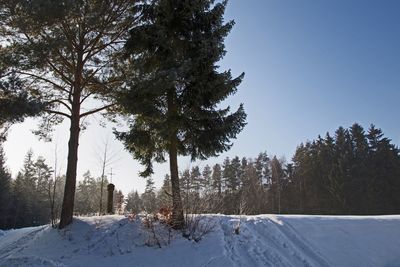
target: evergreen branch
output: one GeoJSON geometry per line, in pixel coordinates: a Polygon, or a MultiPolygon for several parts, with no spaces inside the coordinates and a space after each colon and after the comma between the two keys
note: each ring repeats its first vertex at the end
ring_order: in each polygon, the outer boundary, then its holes
{"type": "MultiPolygon", "coordinates": [[[[99,53],[106,48],[115,44],[121,43],[125,43],[125,41],[118,41],[118,40],[122,35],[128,31],[133,22],[128,22],[130,23],[126,23],[126,25],[120,28],[120,30],[114,33],[115,36],[107,43],[104,44],[97,47],[93,46],[92,47],[88,53],[83,61],[84,62],[85,62],[90,58],[95,55],[99,53]]],[[[139,18],[135,18],[135,22],[137,19],[139,18]]]]}
{"type": "MultiPolygon", "coordinates": [[[[71,72],[74,68],[74,66],[64,57],[59,49],[55,49],[52,51],[56,51],[55,52],[59,57],[60,58],[62,63],[68,67],[71,72]]],[[[41,33],[40,35],[44,41],[47,37],[45,32],[43,33],[41,33]]],[[[72,52],[71,54],[73,54],[72,52]]]]}
{"type": "Polygon", "coordinates": [[[68,33],[69,31],[68,27],[65,22],[62,22],[61,25],[62,26],[61,29],[69,42],[73,49],[76,49],[77,45],[75,41],[73,36],[68,33]]]}
{"type": "Polygon", "coordinates": [[[64,75],[62,71],[61,71],[55,66],[54,65],[50,60],[46,59],[47,62],[52,69],[58,74],[62,77],[67,84],[72,85],[73,83],[73,81],[69,78],[64,75]]]}
{"type": "Polygon", "coordinates": [[[51,84],[57,88],[64,92],[69,93],[69,90],[66,90],[65,88],[58,84],[48,79],[38,75],[31,73],[22,71],[18,71],[16,72],[22,75],[25,75],[30,76],[35,78],[46,82],[51,84]]]}
{"type": "MultiPolygon", "coordinates": [[[[84,53],[90,53],[92,50],[97,44],[103,35],[107,26],[112,21],[109,21],[110,17],[109,15],[104,21],[103,26],[96,37],[84,48],[84,53]],[[86,48],[89,48],[90,46],[90,49],[86,50],[86,48]]],[[[110,8],[112,9],[114,5],[110,8]]]]}
{"type": "MultiPolygon", "coordinates": [[[[117,20],[129,7],[130,1],[126,1],[125,4],[127,5],[119,5],[117,9],[114,13],[115,13],[115,16],[112,16],[112,9],[113,11],[117,3],[115,3],[110,7],[108,12],[104,12],[108,15],[103,22],[103,26],[96,37],[94,38],[92,42],[91,41],[83,51],[88,53],[88,54],[84,61],[94,55],[101,51],[103,49],[109,46],[109,45],[104,46],[102,49],[97,51],[93,53],[90,53],[96,49],[94,49],[100,40],[103,36],[106,30],[107,26],[111,24],[117,20]],[[86,50],[86,48],[90,48],[89,47],[91,48],[86,50]]],[[[127,25],[124,27],[122,27],[121,32],[116,34],[118,39],[120,35],[128,30],[130,25],[131,25],[135,22],[137,18],[136,19],[132,21],[128,21],[127,25]]]]}
{"type": "Polygon", "coordinates": [[[74,65],[71,64],[62,54],[58,49],[54,50],[56,51],[56,53],[64,64],[65,65],[72,71],[74,70],[74,65]]]}
{"type": "Polygon", "coordinates": [[[84,78],[84,81],[82,87],[85,87],[94,76],[102,69],[110,62],[110,61],[110,60],[106,62],[108,63],[105,63],[101,66],[99,67],[94,71],[86,78],[84,78]]]}
{"type": "MultiPolygon", "coordinates": [[[[71,80],[67,77],[52,63],[50,61],[47,57],[46,60],[46,61],[54,71],[60,75],[64,80],[67,84],[73,84],[73,81],[71,80]]],[[[24,32],[23,34],[30,44],[34,45],[35,43],[29,35],[24,32]]]]}

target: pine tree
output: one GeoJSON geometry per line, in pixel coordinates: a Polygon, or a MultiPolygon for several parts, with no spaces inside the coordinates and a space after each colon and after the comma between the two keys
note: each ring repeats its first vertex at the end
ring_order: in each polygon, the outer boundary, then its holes
{"type": "Polygon", "coordinates": [[[21,212],[25,216],[30,220],[30,225],[37,225],[36,214],[37,200],[38,202],[37,196],[37,192],[36,188],[37,182],[37,178],[35,174],[35,168],[34,163],[33,152],[31,148],[27,153],[25,157],[22,170],[21,170],[23,178],[23,186],[22,186],[24,197],[25,203],[23,204],[24,208],[21,212]]]}
{"type": "Polygon", "coordinates": [[[43,138],[48,138],[52,126],[59,123],[65,118],[70,121],[70,129],[68,147],[68,159],[66,169],[66,179],[61,218],[59,227],[63,228],[72,222],[76,184],[76,177],[79,141],[82,119],[90,115],[107,109],[113,106],[109,98],[112,90],[121,80],[115,76],[113,69],[118,62],[113,59],[123,48],[123,43],[127,36],[129,28],[135,24],[137,14],[134,10],[134,1],[124,0],[96,1],[98,0],[72,1],[13,0],[15,1],[0,1],[0,15],[1,41],[6,40],[9,45],[4,48],[10,57],[8,68],[14,70],[26,86],[25,90],[31,96],[36,96],[44,106],[43,122],[36,133],[43,138]],[[101,106],[87,110],[96,102],[90,101],[89,105],[84,105],[94,97],[101,102],[101,106]]]}
{"type": "Polygon", "coordinates": [[[232,192],[234,188],[235,184],[235,174],[233,169],[231,166],[231,161],[229,157],[226,157],[224,161],[223,162],[223,166],[222,164],[223,169],[222,173],[223,185],[224,190],[232,192]]]}
{"type": "Polygon", "coordinates": [[[97,199],[96,195],[99,195],[100,192],[97,191],[95,178],[91,174],[89,170],[83,174],[83,180],[79,181],[76,192],[76,203],[74,209],[75,212],[79,214],[86,215],[97,212],[97,199]]]}
{"type": "Polygon", "coordinates": [[[241,161],[240,172],[239,179],[241,187],[242,186],[246,183],[247,178],[246,171],[249,163],[247,158],[245,157],[243,157],[241,161]]]}
{"type": "Polygon", "coordinates": [[[264,184],[268,184],[270,181],[270,175],[269,162],[270,160],[266,152],[262,152],[261,154],[260,152],[256,159],[255,164],[256,171],[261,183],[264,184]]]}
{"type": "Polygon", "coordinates": [[[166,174],[163,181],[163,184],[157,195],[158,205],[161,209],[162,207],[166,208],[170,208],[172,206],[171,197],[171,183],[170,176],[167,174],[166,174]]]}
{"type": "Polygon", "coordinates": [[[240,191],[238,191],[240,182],[239,178],[240,168],[241,167],[239,157],[235,157],[231,160],[228,158],[225,159],[223,165],[223,179],[224,183],[225,191],[223,202],[223,212],[229,214],[234,214],[238,212],[240,204],[240,191]]]}
{"type": "Polygon", "coordinates": [[[202,174],[201,187],[204,193],[205,193],[209,194],[211,191],[212,180],[211,178],[212,172],[211,168],[207,163],[203,169],[202,174]]]}
{"type": "Polygon", "coordinates": [[[34,167],[36,186],[35,190],[34,209],[35,211],[34,216],[34,220],[41,224],[48,223],[50,216],[50,203],[48,197],[48,191],[50,179],[52,175],[52,170],[46,163],[43,157],[39,156],[34,163],[34,167]]]}
{"type": "Polygon", "coordinates": [[[114,192],[113,203],[114,209],[116,214],[122,214],[123,212],[123,206],[125,201],[124,200],[124,196],[121,190],[115,190],[114,192]]]}
{"type": "Polygon", "coordinates": [[[367,189],[369,185],[368,158],[368,141],[366,137],[365,132],[362,126],[356,123],[350,127],[350,131],[352,143],[353,151],[353,162],[351,168],[351,181],[349,181],[349,192],[352,192],[348,198],[351,205],[351,214],[366,214],[368,210],[369,203],[367,189]],[[363,201],[359,200],[363,199],[363,201]]]}
{"type": "Polygon", "coordinates": [[[216,164],[213,166],[212,179],[212,188],[214,192],[216,192],[218,197],[221,197],[222,191],[222,169],[220,164],[216,164]]]}
{"type": "Polygon", "coordinates": [[[242,187],[241,203],[241,207],[240,214],[259,214],[263,212],[265,207],[264,194],[261,182],[258,175],[257,170],[252,162],[249,162],[246,166],[244,175],[246,178],[242,187]]]}
{"type": "Polygon", "coordinates": [[[181,173],[180,178],[180,184],[182,189],[183,197],[182,195],[183,203],[183,208],[186,212],[187,211],[189,210],[189,206],[191,202],[192,185],[191,180],[190,170],[188,169],[186,169],[181,173]]]}
{"type": "Polygon", "coordinates": [[[337,203],[334,204],[335,208],[331,208],[331,212],[335,214],[344,214],[349,213],[349,199],[348,201],[350,179],[352,178],[350,166],[353,164],[353,151],[351,139],[349,131],[340,126],[335,133],[335,144],[334,161],[334,165],[331,170],[329,177],[329,189],[328,189],[332,199],[332,203],[337,203]]]}
{"type": "Polygon", "coordinates": [[[31,219],[25,215],[27,208],[28,197],[26,193],[28,192],[25,187],[24,178],[23,174],[19,171],[12,185],[12,192],[13,198],[12,205],[13,213],[12,228],[17,228],[29,226],[32,226],[32,224],[29,220],[31,219]]]}
{"type": "Polygon", "coordinates": [[[236,156],[232,159],[230,167],[232,170],[232,174],[233,174],[230,181],[229,180],[230,188],[233,190],[231,191],[236,191],[239,189],[240,185],[241,167],[241,162],[238,156],[236,156]]]}
{"type": "Polygon", "coordinates": [[[191,168],[190,175],[190,181],[191,187],[193,190],[197,195],[200,193],[201,185],[201,179],[202,179],[200,170],[199,166],[194,166],[191,168]]]}
{"type": "Polygon", "coordinates": [[[155,190],[154,182],[152,178],[147,178],[146,183],[145,191],[142,195],[141,198],[143,202],[143,207],[146,212],[151,213],[155,212],[157,209],[156,197],[155,190]]]}
{"type": "Polygon", "coordinates": [[[274,156],[272,160],[271,161],[271,183],[270,187],[271,197],[271,202],[274,212],[281,213],[281,198],[283,181],[284,177],[284,173],[281,162],[274,156]]]}
{"type": "Polygon", "coordinates": [[[385,137],[381,129],[375,128],[375,126],[371,125],[367,133],[367,137],[369,146],[368,165],[368,171],[370,175],[367,189],[368,195],[368,199],[373,201],[369,202],[370,213],[377,214],[390,214],[398,212],[399,209],[397,205],[400,201],[399,189],[400,181],[400,158],[399,149],[389,142],[392,141],[385,137]]]}
{"type": "Polygon", "coordinates": [[[129,79],[120,92],[118,100],[124,112],[133,116],[134,124],[130,125],[130,131],[116,134],[118,138],[123,141],[127,149],[147,167],[140,175],[149,176],[152,172],[152,160],[159,162],[165,161],[164,152],[169,154],[170,171],[172,187],[173,207],[172,219],[174,228],[183,228],[183,211],[180,191],[177,155],[190,155],[192,160],[205,159],[227,150],[232,146],[228,139],[235,138],[245,125],[245,115],[242,104],[236,112],[230,113],[230,108],[220,109],[218,105],[230,95],[236,92],[238,86],[243,78],[243,74],[234,79],[229,71],[219,73],[216,63],[220,61],[225,53],[223,41],[233,26],[233,21],[224,24],[223,18],[226,2],[214,4],[212,0],[192,0],[188,1],[166,0],[155,0],[148,4],[139,26],[130,30],[131,36],[125,47],[133,68],[124,71],[129,79]]]}
{"type": "Polygon", "coordinates": [[[128,212],[135,214],[137,214],[143,210],[143,206],[142,201],[137,191],[131,191],[128,195],[127,199],[126,200],[126,205],[125,210],[128,212]]]}

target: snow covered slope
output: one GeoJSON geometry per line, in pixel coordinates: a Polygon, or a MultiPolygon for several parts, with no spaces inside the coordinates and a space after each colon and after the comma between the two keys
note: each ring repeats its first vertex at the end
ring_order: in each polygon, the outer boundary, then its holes
{"type": "Polygon", "coordinates": [[[400,266],[400,215],[359,217],[353,216],[308,216],[292,215],[278,216],[274,215],[242,216],[207,215],[216,223],[215,230],[198,243],[183,238],[176,233],[170,245],[159,248],[146,246],[149,235],[138,220],[131,221],[122,216],[106,216],[75,219],[73,225],[66,230],[60,231],[47,226],[20,229],[1,232],[0,239],[0,266],[170,266],[400,266]],[[240,233],[235,235],[234,230],[240,220],[240,233]]]}

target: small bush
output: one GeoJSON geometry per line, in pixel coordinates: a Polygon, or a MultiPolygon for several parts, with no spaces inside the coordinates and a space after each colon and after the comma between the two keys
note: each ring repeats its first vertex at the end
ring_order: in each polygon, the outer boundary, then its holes
{"type": "Polygon", "coordinates": [[[147,238],[145,242],[146,245],[152,247],[156,246],[160,248],[163,246],[166,246],[170,244],[172,237],[172,230],[171,226],[164,222],[160,220],[158,214],[145,214],[141,219],[142,226],[144,231],[147,235],[147,238]]]}
{"type": "Polygon", "coordinates": [[[193,241],[198,242],[206,235],[214,230],[216,225],[216,221],[213,218],[202,215],[194,214],[186,214],[185,217],[185,226],[183,230],[183,236],[188,239],[193,241]]]}

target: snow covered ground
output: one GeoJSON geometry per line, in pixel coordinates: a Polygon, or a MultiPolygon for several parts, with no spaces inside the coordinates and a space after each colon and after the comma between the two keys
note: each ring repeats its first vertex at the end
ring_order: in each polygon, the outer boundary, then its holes
{"type": "Polygon", "coordinates": [[[123,216],[83,217],[75,219],[73,225],[65,230],[60,231],[47,226],[27,228],[0,232],[0,266],[170,266],[400,266],[400,215],[386,216],[319,216],[285,215],[234,216],[208,215],[207,218],[213,220],[216,225],[213,232],[207,235],[198,243],[185,239],[176,233],[173,233],[171,244],[160,248],[146,245],[151,234],[145,230],[139,220],[130,220],[123,216]],[[240,232],[236,235],[234,230],[240,220],[240,232]]]}

